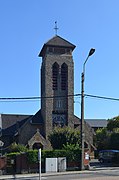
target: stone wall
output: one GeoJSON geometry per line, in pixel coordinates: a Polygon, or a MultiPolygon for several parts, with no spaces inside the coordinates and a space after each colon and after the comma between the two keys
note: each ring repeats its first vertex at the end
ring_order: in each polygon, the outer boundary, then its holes
{"type": "MultiPolygon", "coordinates": [[[[75,94],[74,93],[74,67],[73,60],[71,55],[49,55],[49,54],[45,56],[42,63],[42,71],[44,71],[46,72],[42,72],[42,82],[45,83],[44,86],[44,92],[42,88],[42,97],[53,97],[52,82],[52,66],[56,61],[58,64],[60,68],[63,63],[66,63],[68,67],[68,88],[66,96],[75,94]]],[[[53,101],[53,98],[44,98],[46,99],[42,99],[42,108],[41,110],[42,114],[45,124],[45,129],[46,139],[48,135],[52,130],[53,126],[52,121],[53,101]]],[[[67,111],[68,117],[67,116],[68,124],[71,127],[73,127],[74,106],[74,98],[75,97],[72,96],[68,97],[67,111]]]]}

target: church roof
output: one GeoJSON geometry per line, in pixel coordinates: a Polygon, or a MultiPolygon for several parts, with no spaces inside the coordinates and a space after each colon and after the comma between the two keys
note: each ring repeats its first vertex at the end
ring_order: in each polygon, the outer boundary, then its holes
{"type": "Polygon", "coordinates": [[[71,43],[68,41],[57,35],[55,36],[46,42],[43,46],[43,47],[40,52],[39,55],[41,58],[43,56],[44,52],[46,49],[46,47],[51,46],[57,47],[55,46],[60,47],[65,47],[73,49],[71,50],[73,51],[76,46],[71,43]]]}
{"type": "Polygon", "coordinates": [[[20,129],[22,127],[26,121],[28,121],[29,118],[33,116],[30,116],[22,120],[17,122],[18,123],[13,124],[10,126],[2,130],[2,134],[3,136],[6,135],[12,135],[12,136],[18,131],[18,127],[20,129]]]}
{"type": "Polygon", "coordinates": [[[33,124],[43,124],[43,119],[41,114],[41,110],[39,110],[33,117],[32,115],[31,122],[33,124]]]}
{"type": "Polygon", "coordinates": [[[18,122],[19,122],[31,116],[32,115],[28,115],[14,114],[0,114],[0,118],[1,124],[2,129],[5,129],[10,127],[11,126],[12,126],[18,122]]]}
{"type": "Polygon", "coordinates": [[[3,137],[5,135],[14,135],[18,130],[19,129],[24,126],[25,123],[27,122],[33,124],[43,124],[43,119],[41,114],[41,110],[40,110],[34,115],[14,115],[6,114],[2,114],[2,133],[3,137]]]}

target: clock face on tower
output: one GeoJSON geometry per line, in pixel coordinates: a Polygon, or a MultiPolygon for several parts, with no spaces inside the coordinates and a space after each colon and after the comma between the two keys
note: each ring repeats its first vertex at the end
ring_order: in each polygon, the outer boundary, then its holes
{"type": "Polygon", "coordinates": [[[53,114],[52,117],[53,122],[53,126],[58,125],[64,126],[66,123],[66,115],[64,114],[53,114]]]}

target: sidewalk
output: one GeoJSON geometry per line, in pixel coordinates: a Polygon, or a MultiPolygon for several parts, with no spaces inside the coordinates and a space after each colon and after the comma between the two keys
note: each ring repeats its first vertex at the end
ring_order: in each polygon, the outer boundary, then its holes
{"type": "MultiPolygon", "coordinates": [[[[38,177],[39,177],[39,174],[37,173],[33,174],[35,173],[31,174],[23,174],[9,175],[1,175],[0,178],[1,180],[10,179],[21,178],[23,177],[26,178],[24,177],[28,178],[33,177],[31,178],[35,177],[33,178],[38,177]]],[[[65,171],[67,172],[62,172],[48,173],[43,173],[42,172],[41,177],[53,176],[64,175],[71,174],[75,174],[84,173],[84,171],[65,171]]]]}
{"type": "MultiPolygon", "coordinates": [[[[97,168],[93,167],[95,168],[92,167],[90,170],[78,171],[72,171],[58,172],[47,173],[43,173],[42,172],[41,177],[56,176],[63,175],[78,174],[80,173],[81,174],[94,172],[95,170],[95,172],[98,171],[103,171],[108,170],[106,171],[117,169],[119,170],[119,167],[105,167],[97,168]]],[[[0,180],[10,179],[21,178],[25,177],[28,178],[33,177],[31,178],[39,177],[39,174],[37,173],[34,173],[30,174],[23,174],[9,175],[0,175],[0,180]]]]}

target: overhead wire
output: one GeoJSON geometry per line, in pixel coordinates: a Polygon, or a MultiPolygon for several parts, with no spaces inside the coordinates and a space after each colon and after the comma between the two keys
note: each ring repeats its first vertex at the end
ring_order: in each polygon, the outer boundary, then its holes
{"type": "Polygon", "coordinates": [[[88,97],[95,98],[108,100],[119,101],[119,98],[108,97],[104,96],[94,95],[88,94],[83,95],[86,97],[88,97]]]}
{"type": "MultiPolygon", "coordinates": [[[[58,96],[41,96],[43,97],[39,96],[25,97],[0,97],[0,102],[21,102],[34,101],[43,99],[47,99],[60,98],[78,97],[80,96],[81,98],[81,94],[70,94],[72,95],[58,96]]],[[[84,94],[84,97],[94,98],[108,100],[119,101],[119,98],[109,97],[96,95],[88,94],[84,94]]]]}

